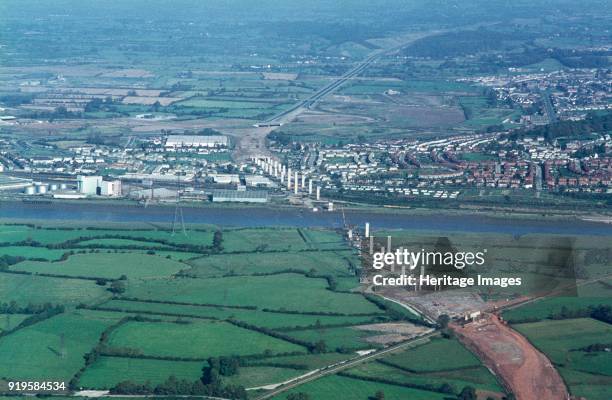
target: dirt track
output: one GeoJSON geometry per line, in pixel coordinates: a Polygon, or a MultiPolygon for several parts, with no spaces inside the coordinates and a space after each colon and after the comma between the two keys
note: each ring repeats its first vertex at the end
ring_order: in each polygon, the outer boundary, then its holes
{"type": "Polygon", "coordinates": [[[521,335],[503,323],[494,315],[488,315],[486,319],[461,327],[456,325],[452,326],[461,341],[478,355],[490,369],[494,371],[503,381],[506,386],[515,394],[517,400],[564,400],[569,398],[569,394],[561,377],[546,357],[536,349],[521,335]]]}

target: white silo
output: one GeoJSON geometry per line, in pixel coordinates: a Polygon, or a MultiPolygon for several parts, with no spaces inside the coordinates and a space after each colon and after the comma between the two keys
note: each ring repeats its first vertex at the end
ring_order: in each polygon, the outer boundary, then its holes
{"type": "Polygon", "coordinates": [[[47,185],[41,183],[36,185],[36,192],[39,194],[45,194],[47,191],[47,185]]]}

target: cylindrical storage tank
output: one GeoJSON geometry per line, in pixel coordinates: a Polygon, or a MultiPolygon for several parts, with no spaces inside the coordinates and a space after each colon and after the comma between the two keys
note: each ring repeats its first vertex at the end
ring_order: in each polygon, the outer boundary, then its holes
{"type": "Polygon", "coordinates": [[[60,189],[62,190],[66,190],[67,188],[67,184],[65,183],[61,183],[60,185],[60,189]]]}
{"type": "Polygon", "coordinates": [[[35,187],[33,186],[28,186],[27,188],[26,186],[24,193],[27,195],[34,195],[35,193],[35,187]]]}
{"type": "Polygon", "coordinates": [[[36,190],[38,194],[45,194],[47,191],[47,186],[45,184],[41,184],[36,186],[36,190]]]}
{"type": "Polygon", "coordinates": [[[56,184],[51,184],[49,188],[50,191],[57,191],[58,189],[58,185],[56,184]]]}

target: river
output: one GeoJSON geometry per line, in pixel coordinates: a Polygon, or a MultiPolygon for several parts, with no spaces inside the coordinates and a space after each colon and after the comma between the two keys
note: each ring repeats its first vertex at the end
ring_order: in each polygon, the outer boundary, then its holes
{"type": "MultiPolygon", "coordinates": [[[[346,210],[347,223],[361,226],[368,221],[374,230],[381,229],[399,229],[437,231],[491,232],[514,234],[542,233],[574,235],[612,235],[612,225],[602,223],[577,220],[506,218],[495,218],[482,215],[472,215],[414,214],[404,211],[398,213],[346,210]]],[[[0,202],[0,219],[47,220],[67,220],[101,222],[133,222],[172,223],[174,215],[175,207],[161,206],[150,206],[146,208],[140,206],[91,203],[56,203],[0,202]]],[[[213,224],[218,225],[240,227],[281,226],[338,228],[342,226],[342,212],[313,212],[304,209],[290,208],[250,207],[182,207],[185,223],[213,224]]]]}

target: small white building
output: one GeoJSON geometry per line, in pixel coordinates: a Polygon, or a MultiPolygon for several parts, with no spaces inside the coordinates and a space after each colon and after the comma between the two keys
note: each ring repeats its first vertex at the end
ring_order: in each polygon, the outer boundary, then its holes
{"type": "Polygon", "coordinates": [[[100,193],[102,196],[106,196],[113,197],[121,196],[122,192],[121,181],[119,180],[115,180],[111,181],[102,181],[100,187],[101,188],[100,193]]]}

